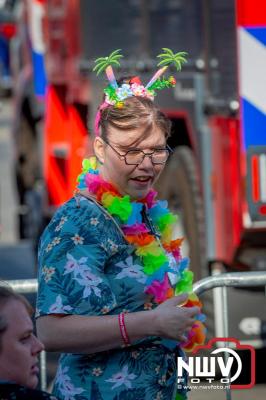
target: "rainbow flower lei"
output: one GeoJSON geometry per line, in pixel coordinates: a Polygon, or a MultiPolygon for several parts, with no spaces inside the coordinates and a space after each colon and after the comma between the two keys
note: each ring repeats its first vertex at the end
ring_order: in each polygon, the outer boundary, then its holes
{"type": "MultiPolygon", "coordinates": [[[[193,278],[193,272],[188,270],[189,259],[181,257],[180,248],[183,239],[178,239],[172,240],[173,227],[177,219],[168,209],[166,201],[155,200],[157,193],[151,189],[146,198],[139,201],[131,201],[129,195],[121,196],[113,185],[103,180],[98,171],[96,157],[83,160],[82,167],[82,172],[78,177],[78,189],[87,189],[90,194],[94,195],[99,203],[118,221],[127,241],[135,247],[135,253],[141,258],[143,266],[143,271],[147,276],[145,289],[145,293],[152,295],[155,303],[159,304],[175,295],[186,293],[190,294],[184,307],[203,306],[194,292],[192,286],[193,278]],[[143,223],[143,209],[148,210],[148,215],[146,212],[147,223],[143,223]]],[[[205,317],[201,312],[195,319],[195,322],[189,334],[186,342],[180,344],[186,351],[192,351],[196,346],[204,343],[206,330],[203,324],[205,317]]]]}

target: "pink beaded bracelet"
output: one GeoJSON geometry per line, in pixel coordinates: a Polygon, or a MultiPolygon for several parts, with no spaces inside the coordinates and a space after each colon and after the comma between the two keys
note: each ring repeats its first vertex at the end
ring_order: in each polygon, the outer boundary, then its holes
{"type": "Polygon", "coordinates": [[[125,314],[124,313],[120,313],[118,316],[119,327],[120,329],[121,336],[123,340],[125,346],[129,346],[130,345],[130,341],[128,336],[125,324],[125,317],[124,319],[125,314]]]}

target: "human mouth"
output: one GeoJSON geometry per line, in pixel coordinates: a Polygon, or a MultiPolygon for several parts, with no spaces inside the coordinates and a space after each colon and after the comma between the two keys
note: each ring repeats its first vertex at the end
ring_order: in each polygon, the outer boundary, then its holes
{"type": "Polygon", "coordinates": [[[137,190],[146,190],[152,185],[153,179],[151,176],[136,176],[138,177],[131,178],[131,183],[132,181],[133,187],[137,190]]]}
{"type": "Polygon", "coordinates": [[[152,177],[150,176],[138,176],[134,178],[130,178],[134,181],[143,183],[147,183],[152,180],[152,177]]]}
{"type": "Polygon", "coordinates": [[[31,368],[31,373],[35,375],[38,375],[39,374],[39,370],[38,363],[34,364],[31,368]]]}

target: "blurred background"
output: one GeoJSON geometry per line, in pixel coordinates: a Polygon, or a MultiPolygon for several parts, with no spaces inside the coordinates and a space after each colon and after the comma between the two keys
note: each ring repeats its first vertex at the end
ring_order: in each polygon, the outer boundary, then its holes
{"type": "MultiPolygon", "coordinates": [[[[114,49],[122,49],[121,69],[114,72],[117,76],[138,75],[145,86],[155,71],[158,61],[156,57],[164,46],[175,51],[188,51],[188,61],[178,75],[169,68],[177,79],[176,88],[159,93],[155,101],[172,121],[172,135],[168,143],[174,151],[157,186],[160,196],[167,199],[173,211],[180,215],[175,233],[186,238],[182,253],[191,257],[191,267],[197,280],[222,272],[266,271],[266,31],[266,0],[66,0],[0,0],[0,267],[0,279],[34,279],[37,273],[36,254],[40,234],[59,205],[72,196],[83,158],[92,154],[93,119],[106,83],[105,76],[97,77],[91,72],[97,57],[109,55],[114,49]]],[[[243,344],[250,344],[256,349],[257,359],[256,385],[254,389],[232,393],[234,398],[265,399],[265,371],[261,361],[265,356],[266,322],[265,288],[245,289],[230,289],[228,294],[229,314],[229,336],[236,338],[243,344]]],[[[203,295],[209,338],[224,335],[220,319],[219,291],[203,295]]],[[[191,394],[191,399],[212,398],[213,392],[197,390],[191,394]]],[[[48,363],[50,380],[53,376],[55,364],[53,357],[48,363]]],[[[225,398],[224,392],[217,390],[216,398],[225,398]]],[[[29,297],[34,304],[35,294],[29,297]]]]}

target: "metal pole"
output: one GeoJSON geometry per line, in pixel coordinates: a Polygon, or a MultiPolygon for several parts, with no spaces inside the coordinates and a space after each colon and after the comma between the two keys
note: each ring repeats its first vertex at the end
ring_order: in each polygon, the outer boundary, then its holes
{"type": "MultiPolygon", "coordinates": [[[[218,337],[226,337],[225,331],[224,320],[224,319],[219,317],[224,314],[223,313],[223,300],[222,287],[218,287],[213,289],[213,302],[214,318],[215,336],[218,337]]],[[[224,271],[224,265],[220,262],[216,262],[212,264],[211,273],[213,278],[213,276],[220,276],[224,271]]]]}
{"type": "Polygon", "coordinates": [[[205,278],[197,282],[193,285],[193,289],[196,294],[199,295],[206,291],[214,288],[223,286],[232,287],[257,287],[266,286],[266,271],[256,272],[249,272],[229,273],[225,273],[218,276],[214,276],[205,278]]]}
{"type": "Polygon", "coordinates": [[[46,352],[44,351],[43,350],[40,354],[40,374],[41,390],[46,391],[47,387],[47,378],[46,361],[46,352]]]}
{"type": "Polygon", "coordinates": [[[12,280],[0,282],[0,285],[7,285],[11,287],[14,291],[21,293],[36,293],[38,288],[38,283],[36,279],[28,279],[24,280],[20,279],[22,280],[12,280]]]}
{"type": "MultiPolygon", "coordinates": [[[[227,338],[229,337],[229,333],[228,314],[228,306],[227,287],[225,286],[223,287],[222,288],[222,313],[224,332],[224,337],[227,338]]],[[[226,400],[231,400],[231,392],[230,385],[226,385],[225,387],[226,395],[226,400]]],[[[227,361],[229,357],[228,353],[225,353],[225,360],[227,361]]],[[[228,342],[225,342],[225,347],[228,347],[228,342]]],[[[230,373],[228,377],[230,380],[230,373]]]]}

